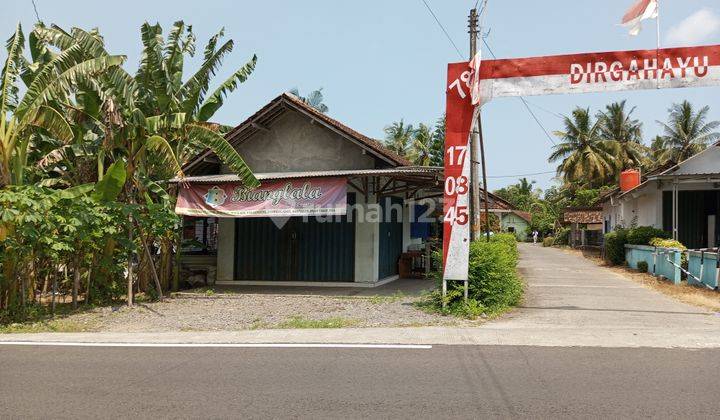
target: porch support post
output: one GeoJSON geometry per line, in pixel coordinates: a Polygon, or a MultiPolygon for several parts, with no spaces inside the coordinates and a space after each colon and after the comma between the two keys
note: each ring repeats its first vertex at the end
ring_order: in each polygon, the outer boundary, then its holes
{"type": "Polygon", "coordinates": [[[218,218],[218,243],[217,256],[216,281],[232,281],[236,279],[234,277],[236,240],[235,235],[235,218],[218,218]]]}
{"type": "Polygon", "coordinates": [[[672,231],[673,239],[678,241],[678,223],[679,219],[678,214],[678,196],[679,198],[678,189],[678,183],[676,178],[673,182],[672,197],[672,224],[673,222],[672,231]]]}

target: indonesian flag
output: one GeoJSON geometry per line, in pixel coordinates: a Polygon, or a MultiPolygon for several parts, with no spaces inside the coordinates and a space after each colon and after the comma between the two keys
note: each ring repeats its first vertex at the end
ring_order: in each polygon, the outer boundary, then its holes
{"type": "Polygon", "coordinates": [[[629,34],[632,36],[637,36],[640,32],[642,28],[641,21],[648,19],[654,19],[658,17],[658,4],[657,0],[638,0],[626,13],[623,17],[621,25],[627,28],[631,28],[629,34]]]}

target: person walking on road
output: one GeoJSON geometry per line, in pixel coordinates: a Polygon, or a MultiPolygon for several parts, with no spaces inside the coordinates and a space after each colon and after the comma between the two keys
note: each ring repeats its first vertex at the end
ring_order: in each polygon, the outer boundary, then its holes
{"type": "Polygon", "coordinates": [[[539,232],[536,230],[535,229],[532,233],[533,241],[534,244],[537,244],[538,236],[539,236],[539,232]]]}

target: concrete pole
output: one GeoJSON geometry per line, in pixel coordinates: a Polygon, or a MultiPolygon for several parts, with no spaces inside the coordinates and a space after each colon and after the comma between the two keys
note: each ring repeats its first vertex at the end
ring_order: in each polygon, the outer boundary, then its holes
{"type": "MultiPolygon", "coordinates": [[[[480,238],[480,205],[479,170],[478,166],[479,158],[479,130],[476,124],[471,124],[471,138],[470,151],[469,155],[471,160],[471,177],[470,181],[471,189],[470,193],[471,201],[470,205],[471,217],[471,240],[474,241],[480,238]]],[[[472,8],[469,17],[470,51],[470,59],[471,61],[477,52],[477,46],[478,18],[476,9],[472,8]]]]}
{"type": "MultiPolygon", "coordinates": [[[[487,180],[481,116],[478,113],[478,119],[472,128],[470,154],[471,160],[471,240],[478,240],[481,236],[481,227],[480,214],[481,210],[480,201],[481,194],[480,187],[480,164],[482,167],[482,180],[484,199],[485,226],[486,240],[490,241],[490,230],[489,211],[488,204],[489,200],[487,186],[487,180]]],[[[478,21],[477,9],[473,8],[470,12],[469,21],[470,45],[470,61],[477,53],[478,21]]]]}

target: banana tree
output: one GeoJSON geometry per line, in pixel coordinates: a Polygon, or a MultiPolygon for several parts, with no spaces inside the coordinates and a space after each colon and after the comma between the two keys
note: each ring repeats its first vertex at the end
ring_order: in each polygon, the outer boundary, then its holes
{"type": "MultiPolygon", "coordinates": [[[[222,43],[223,29],[211,37],[204,50],[204,59],[198,70],[183,82],[185,57],[195,55],[195,37],[191,27],[180,21],[175,23],[165,40],[160,26],[146,23],[141,26],[142,56],[136,75],[131,76],[121,69],[115,69],[96,80],[81,80],[82,84],[95,93],[101,104],[98,120],[102,123],[102,144],[98,151],[98,177],[103,173],[104,160],[126,159],[127,163],[127,179],[125,199],[134,202],[147,198],[148,186],[157,181],[183,175],[182,166],[204,148],[213,151],[227,167],[251,187],[257,186],[258,182],[245,162],[224,137],[227,127],[209,122],[229,94],[248,78],[254,70],[257,60],[255,55],[214,90],[210,91],[211,82],[225,57],[235,48],[232,39],[222,43]]],[[[109,55],[99,35],[74,28],[69,33],[56,26],[35,28],[38,38],[64,52],[83,44],[86,56],[105,57],[109,55]]],[[[176,261],[175,283],[177,284],[179,261],[176,261]]],[[[169,251],[172,246],[163,243],[163,248],[169,251]]],[[[164,259],[170,252],[163,252],[164,259]]]]}
{"type": "Polygon", "coordinates": [[[47,135],[61,142],[70,142],[74,137],[73,129],[63,114],[59,110],[52,106],[54,102],[66,100],[71,94],[77,81],[84,79],[88,80],[113,67],[121,65],[125,61],[125,56],[110,56],[90,58],[84,54],[85,45],[76,45],[51,58],[41,66],[31,66],[23,56],[25,39],[20,23],[7,43],[8,56],[1,74],[0,97],[0,185],[19,185],[24,183],[28,154],[34,138],[39,135],[47,135]],[[21,78],[32,81],[27,87],[25,94],[20,98],[18,85],[21,78]]]}

